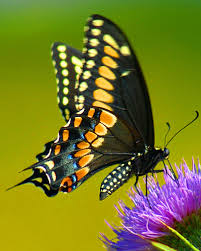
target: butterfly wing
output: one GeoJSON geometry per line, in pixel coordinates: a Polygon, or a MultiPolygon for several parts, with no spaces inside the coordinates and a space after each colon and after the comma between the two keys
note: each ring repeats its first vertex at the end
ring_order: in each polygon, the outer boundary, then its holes
{"type": "Polygon", "coordinates": [[[135,155],[132,151],[133,146],[138,142],[141,136],[137,133],[135,139],[126,124],[113,113],[101,108],[93,107],[88,109],[84,109],[73,115],[66,126],[61,128],[57,138],[51,145],[48,155],[27,169],[32,169],[34,172],[31,177],[20,183],[18,185],[24,184],[30,182],[42,188],[48,196],[55,195],[58,191],[69,192],[73,190],[92,175],[106,166],[124,161],[130,157],[135,155]],[[42,181],[38,182],[37,178],[42,178],[42,181]]]}
{"type": "Polygon", "coordinates": [[[82,69],[82,53],[79,51],[69,46],[64,43],[57,42],[52,45],[52,55],[53,63],[55,68],[57,85],[58,85],[58,90],[57,94],[58,100],[58,104],[63,116],[67,122],[70,116],[78,111],[83,107],[78,106],[75,99],[77,91],[78,82],[82,69]]]}
{"type": "MultiPolygon", "coordinates": [[[[77,92],[76,88],[76,84],[79,78],[80,74],[82,70],[82,61],[81,63],[82,56],[81,52],[65,44],[66,43],[57,42],[52,45],[52,55],[53,63],[55,68],[57,85],[57,93],[58,105],[66,122],[69,120],[70,116],[80,110],[78,106],[76,106],[75,101],[75,95],[77,92]]],[[[47,155],[50,150],[51,146],[54,141],[49,141],[51,142],[46,143],[44,147],[44,151],[36,155],[37,160],[40,161],[47,155]]]]}
{"type": "Polygon", "coordinates": [[[125,121],[126,121],[131,128],[137,127],[141,134],[146,145],[153,146],[154,144],[154,132],[152,114],[149,96],[145,81],[142,72],[135,54],[132,49],[126,37],[120,29],[113,23],[109,20],[99,15],[94,15],[89,18],[85,28],[85,44],[83,50],[83,69],[79,79],[79,86],[87,86],[88,88],[79,92],[78,99],[80,96],[85,105],[91,105],[105,108],[112,111],[125,121]]]}

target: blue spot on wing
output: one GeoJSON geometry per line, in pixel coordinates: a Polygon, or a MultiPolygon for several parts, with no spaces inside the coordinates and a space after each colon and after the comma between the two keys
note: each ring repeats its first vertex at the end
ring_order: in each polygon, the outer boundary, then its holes
{"type": "Polygon", "coordinates": [[[72,178],[72,182],[75,183],[76,183],[77,179],[76,175],[72,175],[71,178],[72,178]]]}

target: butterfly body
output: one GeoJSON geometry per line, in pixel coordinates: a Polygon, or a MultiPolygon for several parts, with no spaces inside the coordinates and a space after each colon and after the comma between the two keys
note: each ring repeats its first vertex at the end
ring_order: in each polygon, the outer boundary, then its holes
{"type": "Polygon", "coordinates": [[[48,196],[52,196],[60,192],[71,192],[95,173],[113,164],[120,164],[107,175],[101,184],[100,193],[100,200],[111,194],[127,181],[132,176],[138,177],[153,172],[158,162],[167,158],[169,153],[167,149],[155,149],[154,144],[154,129],[151,106],[147,88],[138,60],[127,39],[119,27],[107,19],[99,15],[94,15],[88,19],[85,29],[84,47],[82,52],[75,49],[63,43],[56,42],[52,48],[52,54],[58,86],[58,105],[67,124],[59,130],[58,138],[45,144],[45,151],[37,155],[38,162],[28,168],[33,170],[33,174],[19,185],[30,182],[43,189],[48,196]],[[39,183],[38,178],[43,178],[39,183]]]}

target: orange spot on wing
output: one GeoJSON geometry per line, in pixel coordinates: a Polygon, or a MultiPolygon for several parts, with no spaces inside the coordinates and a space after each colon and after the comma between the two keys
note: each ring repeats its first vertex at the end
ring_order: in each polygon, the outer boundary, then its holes
{"type": "Polygon", "coordinates": [[[88,142],[91,142],[98,137],[97,136],[95,133],[89,131],[85,134],[85,138],[86,138],[88,142]]]}
{"type": "Polygon", "coordinates": [[[94,154],[90,154],[88,155],[87,155],[81,158],[78,163],[80,167],[84,167],[85,166],[90,162],[91,162],[92,158],[93,160],[94,154]]]}
{"type": "Polygon", "coordinates": [[[106,54],[115,58],[119,58],[119,55],[116,50],[115,51],[112,47],[108,46],[104,46],[104,51],[106,54]]]}
{"type": "Polygon", "coordinates": [[[98,69],[98,71],[101,76],[111,80],[115,80],[116,78],[115,74],[106,66],[100,66],[98,69]]]}
{"type": "Polygon", "coordinates": [[[90,169],[87,167],[84,168],[80,170],[79,170],[75,173],[77,177],[77,181],[81,180],[83,177],[87,175],[90,169]]]}
{"type": "Polygon", "coordinates": [[[89,149],[83,149],[85,150],[81,150],[75,153],[74,156],[75,157],[81,157],[91,152],[91,150],[89,149]]]}
{"type": "Polygon", "coordinates": [[[63,141],[67,141],[69,137],[69,131],[68,130],[64,130],[63,133],[63,141]]]}
{"type": "Polygon", "coordinates": [[[72,191],[72,187],[68,187],[67,191],[68,193],[72,191]]]}
{"type": "Polygon", "coordinates": [[[113,110],[110,106],[105,104],[105,103],[99,101],[95,101],[95,103],[94,101],[92,105],[98,107],[100,107],[106,109],[110,111],[114,111],[113,110]]]}
{"type": "Polygon", "coordinates": [[[95,126],[95,133],[98,135],[102,135],[100,136],[105,135],[107,134],[107,129],[103,124],[99,123],[99,124],[95,126]]]}
{"type": "Polygon", "coordinates": [[[93,148],[94,147],[98,147],[102,145],[104,141],[104,138],[101,137],[97,139],[92,143],[93,148]]]}
{"type": "Polygon", "coordinates": [[[90,110],[88,112],[88,117],[91,118],[92,118],[95,112],[95,109],[94,108],[90,108],[90,110]]]}
{"type": "Polygon", "coordinates": [[[101,122],[108,127],[113,127],[117,120],[117,117],[113,114],[109,112],[105,111],[102,111],[100,117],[100,122],[101,122]]]}
{"type": "Polygon", "coordinates": [[[68,187],[72,186],[72,181],[70,177],[68,176],[64,178],[61,183],[60,187],[68,187]]]}
{"type": "Polygon", "coordinates": [[[95,84],[99,87],[106,90],[114,90],[114,88],[112,84],[107,80],[101,77],[100,77],[95,80],[95,84]]]}
{"type": "Polygon", "coordinates": [[[54,151],[55,155],[58,155],[60,153],[61,147],[60,145],[56,145],[54,151]]]}
{"type": "Polygon", "coordinates": [[[110,57],[106,56],[105,55],[102,59],[103,64],[112,68],[117,68],[118,66],[116,62],[110,57]]]}
{"type": "Polygon", "coordinates": [[[82,121],[82,118],[80,117],[75,117],[74,122],[74,127],[79,127],[82,121]]]}
{"type": "Polygon", "coordinates": [[[77,144],[77,146],[78,148],[83,149],[87,148],[91,145],[87,142],[83,141],[77,144]]]}
{"type": "Polygon", "coordinates": [[[113,96],[104,90],[102,89],[98,89],[94,91],[93,94],[94,99],[108,103],[112,103],[114,101],[113,96]]]}

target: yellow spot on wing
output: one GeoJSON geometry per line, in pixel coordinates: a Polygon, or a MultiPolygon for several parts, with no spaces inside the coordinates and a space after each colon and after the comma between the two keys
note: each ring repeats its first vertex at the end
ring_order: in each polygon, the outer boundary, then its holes
{"type": "Polygon", "coordinates": [[[67,105],[69,101],[67,97],[63,97],[62,101],[63,105],[67,105]]]}
{"type": "Polygon", "coordinates": [[[96,65],[95,64],[94,60],[88,60],[86,63],[86,67],[88,68],[92,68],[96,65]]]}
{"type": "Polygon", "coordinates": [[[76,73],[81,74],[82,73],[82,69],[77,65],[76,64],[75,69],[76,73]]]}
{"type": "Polygon", "coordinates": [[[91,72],[89,71],[84,71],[83,74],[83,79],[89,79],[91,76],[91,72]]]}
{"type": "Polygon", "coordinates": [[[78,111],[82,109],[84,106],[84,104],[75,104],[75,106],[78,111]]]}
{"type": "Polygon", "coordinates": [[[63,77],[64,76],[68,76],[68,70],[67,69],[63,69],[62,72],[63,77]]]}
{"type": "Polygon", "coordinates": [[[86,98],[82,95],[78,96],[78,99],[79,103],[84,103],[85,99],[86,98]]]}
{"type": "Polygon", "coordinates": [[[89,30],[89,26],[85,26],[84,29],[85,33],[86,32],[89,30]]]}
{"type": "Polygon", "coordinates": [[[101,34],[101,30],[99,29],[91,29],[91,33],[93,36],[97,36],[101,34]]]}
{"type": "Polygon", "coordinates": [[[60,46],[57,46],[57,50],[60,52],[64,52],[66,50],[66,46],[62,45],[58,45],[60,46]]]}
{"type": "Polygon", "coordinates": [[[95,84],[99,87],[106,90],[114,90],[114,88],[112,84],[107,80],[101,77],[100,77],[95,80],[95,84]]]}
{"type": "Polygon", "coordinates": [[[104,90],[102,89],[98,89],[94,91],[93,94],[94,99],[104,102],[108,103],[112,103],[114,101],[113,96],[104,90]]]}
{"type": "Polygon", "coordinates": [[[81,158],[78,163],[80,167],[84,167],[85,166],[90,162],[91,162],[92,158],[93,160],[94,154],[90,154],[88,155],[87,155],[81,158]]]}
{"type": "Polygon", "coordinates": [[[65,86],[69,85],[69,80],[66,78],[63,79],[63,83],[65,86]]]}
{"type": "Polygon", "coordinates": [[[63,68],[67,67],[67,62],[63,60],[60,62],[60,66],[63,68]]]}
{"type": "Polygon", "coordinates": [[[62,53],[64,52],[60,53],[59,54],[59,58],[63,60],[66,59],[67,56],[66,53],[62,53]]]}
{"type": "Polygon", "coordinates": [[[104,51],[106,54],[115,58],[119,58],[119,55],[116,50],[115,50],[110,46],[104,46],[104,51]]]}
{"type": "Polygon", "coordinates": [[[123,46],[120,48],[120,52],[125,56],[127,56],[131,55],[131,54],[130,50],[128,46],[123,46]]]}
{"type": "Polygon", "coordinates": [[[90,57],[95,57],[97,55],[98,51],[95,49],[90,49],[89,48],[88,53],[90,57]]]}
{"type": "Polygon", "coordinates": [[[45,164],[50,168],[48,169],[52,169],[54,166],[54,162],[52,160],[50,161],[45,162],[45,164]]]}
{"type": "Polygon", "coordinates": [[[115,74],[106,66],[100,66],[98,69],[99,74],[104,77],[111,80],[115,80],[116,78],[115,74]]]}
{"type": "Polygon", "coordinates": [[[83,66],[81,65],[83,65],[81,60],[77,57],[76,56],[72,56],[71,61],[72,63],[81,67],[83,66]]]}
{"type": "Polygon", "coordinates": [[[92,40],[91,38],[89,42],[90,44],[90,45],[95,47],[99,45],[99,43],[98,39],[94,38],[92,40]]]}
{"type": "Polygon", "coordinates": [[[110,111],[114,111],[113,110],[110,106],[105,104],[105,103],[99,101],[95,101],[95,103],[94,101],[92,105],[96,107],[100,107],[106,109],[110,111]]]}
{"type": "Polygon", "coordinates": [[[117,117],[113,114],[109,112],[105,111],[102,111],[100,117],[100,122],[102,123],[108,127],[113,127],[117,120],[117,117]]]}
{"type": "Polygon", "coordinates": [[[110,35],[109,34],[105,34],[103,37],[103,40],[116,49],[119,49],[119,47],[117,43],[114,38],[110,35]]]}
{"type": "Polygon", "coordinates": [[[94,26],[102,26],[104,22],[103,20],[93,20],[92,23],[94,26]]]}
{"type": "Polygon", "coordinates": [[[63,92],[66,96],[68,94],[69,90],[66,86],[64,89],[63,87],[63,92]]]}
{"type": "Polygon", "coordinates": [[[118,66],[116,62],[110,57],[106,56],[105,55],[102,59],[103,64],[105,64],[105,65],[110,67],[113,68],[117,68],[118,66]]]}
{"type": "Polygon", "coordinates": [[[81,82],[79,87],[79,91],[83,92],[84,91],[88,88],[88,86],[86,82],[81,82]]]}
{"type": "Polygon", "coordinates": [[[55,181],[56,181],[56,174],[53,170],[51,173],[52,177],[52,180],[55,181]]]}

